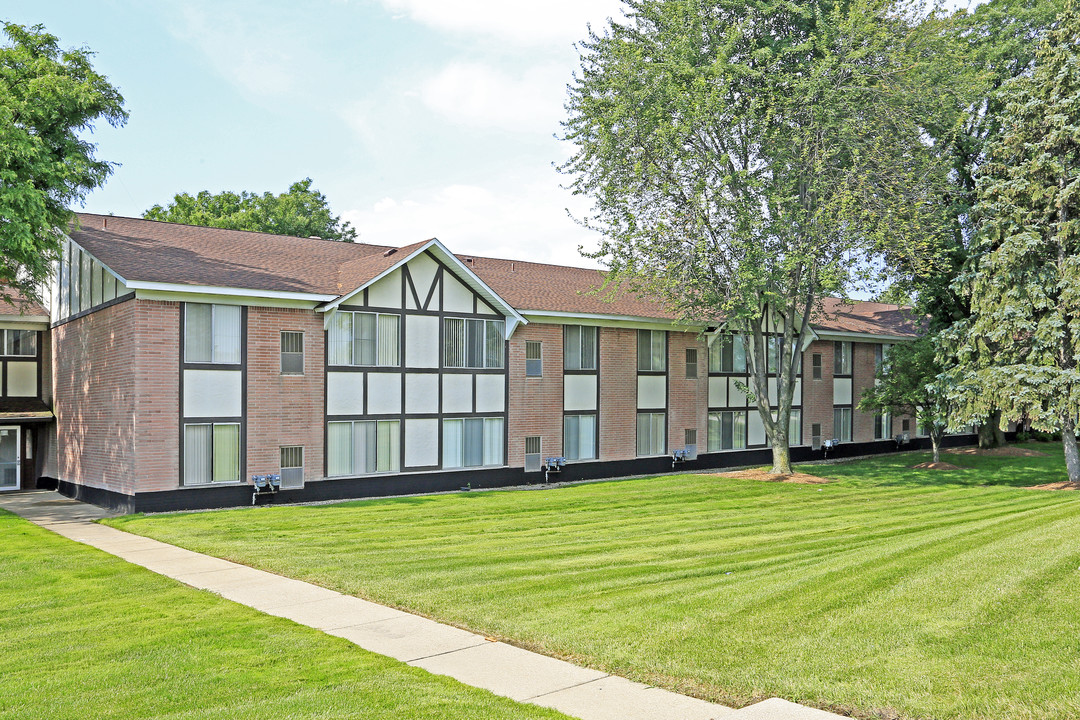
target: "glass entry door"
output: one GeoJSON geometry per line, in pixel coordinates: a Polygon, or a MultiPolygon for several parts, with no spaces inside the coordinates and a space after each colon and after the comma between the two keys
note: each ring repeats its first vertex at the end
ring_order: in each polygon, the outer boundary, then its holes
{"type": "Polygon", "coordinates": [[[19,427],[0,427],[0,491],[18,489],[20,478],[20,458],[19,427]]]}

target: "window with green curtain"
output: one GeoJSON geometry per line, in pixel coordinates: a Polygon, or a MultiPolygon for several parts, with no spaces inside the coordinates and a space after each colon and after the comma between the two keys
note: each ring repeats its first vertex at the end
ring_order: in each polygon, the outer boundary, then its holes
{"type": "Polygon", "coordinates": [[[240,482],[240,424],[213,424],[213,482],[240,482]]]}

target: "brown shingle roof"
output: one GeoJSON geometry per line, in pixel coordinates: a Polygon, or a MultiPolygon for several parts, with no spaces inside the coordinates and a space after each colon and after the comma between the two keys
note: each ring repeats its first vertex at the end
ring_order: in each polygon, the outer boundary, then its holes
{"type": "Polygon", "coordinates": [[[812,316],[811,322],[813,327],[820,332],[834,331],[910,337],[917,337],[922,321],[909,309],[896,305],[863,301],[848,303],[836,298],[825,298],[821,309],[812,316]]]}
{"type": "Polygon", "coordinates": [[[15,316],[43,316],[48,317],[49,311],[40,304],[29,299],[13,288],[5,287],[0,289],[0,316],[10,317],[15,316]]]}

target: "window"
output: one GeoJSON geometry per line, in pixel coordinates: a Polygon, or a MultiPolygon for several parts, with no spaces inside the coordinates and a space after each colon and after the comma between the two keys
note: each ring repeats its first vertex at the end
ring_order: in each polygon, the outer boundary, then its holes
{"type": "Polygon", "coordinates": [[[708,423],[708,450],[712,452],[724,450],[741,449],[746,448],[746,431],[747,413],[743,411],[725,411],[709,414],[708,423]]]}
{"type": "Polygon", "coordinates": [[[444,367],[463,368],[503,368],[504,321],[454,318],[445,318],[444,323],[444,367]]]}
{"type": "Polygon", "coordinates": [[[777,374],[780,360],[782,343],[782,338],[775,336],[766,336],[766,352],[767,372],[770,374],[777,374]]]}
{"type": "Polygon", "coordinates": [[[666,453],[665,423],[666,417],[665,413],[637,413],[637,456],[646,456],[661,455],[666,453]]]}
{"type": "Polygon", "coordinates": [[[530,436],[525,438],[524,468],[526,472],[537,471],[541,469],[542,462],[541,455],[541,436],[530,436]]]}
{"type": "Polygon", "coordinates": [[[332,319],[328,334],[328,364],[333,365],[374,366],[399,366],[400,342],[400,316],[395,314],[356,312],[337,312],[332,319]]]}
{"type": "Polygon", "coordinates": [[[597,458],[596,447],[596,415],[566,415],[564,419],[564,433],[563,454],[569,460],[578,460],[593,459],[597,458]]]}
{"type": "Polygon", "coordinates": [[[850,442],[852,439],[852,408],[834,408],[834,438],[844,442],[850,442]]]}
{"type": "Polygon", "coordinates": [[[240,425],[236,423],[202,423],[184,425],[184,485],[236,482],[240,482],[240,425]]]}
{"type": "Polygon", "coordinates": [[[466,418],[443,420],[443,468],[493,466],[503,465],[504,423],[502,418],[466,418]]]}
{"type": "Polygon", "coordinates": [[[910,432],[910,419],[902,419],[902,432],[910,432]]]}
{"type": "Polygon", "coordinates": [[[889,439],[892,437],[892,420],[888,412],[875,414],[874,419],[874,437],[876,440],[889,439]]]}
{"type": "Polygon", "coordinates": [[[852,374],[852,346],[851,342],[843,341],[836,341],[834,344],[834,375],[839,376],[847,376],[852,374]]]}
{"type": "Polygon", "coordinates": [[[185,362],[196,363],[239,364],[241,360],[241,310],[240,306],[187,303],[185,307],[185,362]]]}
{"type": "Polygon", "coordinates": [[[287,446],[280,448],[280,464],[281,488],[298,488],[303,486],[303,446],[287,446]]]}
{"type": "Polygon", "coordinates": [[[526,377],[538,377],[542,376],[542,343],[538,341],[526,341],[525,345],[526,367],[526,377]]]}
{"type": "Polygon", "coordinates": [[[697,378],[698,374],[697,368],[698,362],[698,352],[696,348],[686,348],[686,378],[697,378]]]}
{"type": "Polygon", "coordinates": [[[812,377],[814,380],[818,380],[822,379],[822,356],[819,352],[812,355],[812,377]]]}
{"type": "Polygon", "coordinates": [[[564,370],[597,370],[597,327],[566,325],[564,329],[564,370]]]}
{"type": "Polygon", "coordinates": [[[282,374],[304,374],[304,332],[288,331],[281,331],[281,360],[280,365],[282,374]]]}
{"type": "Polygon", "coordinates": [[[684,429],[684,447],[696,447],[697,441],[697,433],[696,429],[684,429]]]}
{"type": "Polygon", "coordinates": [[[717,373],[727,373],[746,374],[746,353],[742,337],[737,335],[722,335],[710,346],[710,372],[717,373]]]}
{"type": "Polygon", "coordinates": [[[638,365],[638,372],[664,371],[666,367],[666,331],[658,330],[639,330],[637,347],[638,365]]]}
{"type": "Polygon", "coordinates": [[[816,450],[820,448],[822,443],[821,430],[821,424],[815,422],[811,427],[811,432],[812,436],[811,441],[812,448],[816,450]]]}
{"type": "Polygon", "coordinates": [[[400,467],[400,421],[359,421],[329,422],[327,437],[327,471],[329,476],[357,475],[381,472],[397,472],[400,467]]]}
{"type": "Polygon", "coordinates": [[[877,344],[874,346],[875,356],[875,375],[880,374],[886,366],[886,363],[891,344],[877,344]]]}
{"type": "Polygon", "coordinates": [[[38,332],[33,330],[9,329],[0,331],[0,352],[8,356],[37,356],[37,338],[38,332]]]}
{"type": "Polygon", "coordinates": [[[790,412],[788,434],[788,438],[789,446],[793,446],[802,445],[802,422],[801,409],[792,409],[790,412]]]}

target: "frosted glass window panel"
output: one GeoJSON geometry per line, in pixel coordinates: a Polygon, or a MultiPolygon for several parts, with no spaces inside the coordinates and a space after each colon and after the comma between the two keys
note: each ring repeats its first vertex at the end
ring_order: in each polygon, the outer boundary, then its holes
{"type": "Polygon", "coordinates": [[[184,441],[184,485],[208,484],[212,481],[211,469],[212,447],[212,426],[208,424],[190,424],[185,426],[184,441]]]}
{"type": "Polygon", "coordinates": [[[205,304],[188,303],[185,307],[185,361],[191,363],[208,363],[213,361],[212,330],[213,309],[211,305],[205,304]]]}
{"type": "Polygon", "coordinates": [[[352,364],[353,313],[338,312],[331,320],[328,336],[329,344],[328,352],[330,365],[348,365],[352,364]]]}
{"type": "Polygon", "coordinates": [[[108,302],[116,298],[117,285],[115,276],[108,272],[105,272],[103,280],[103,301],[108,302]]]}
{"type": "Polygon", "coordinates": [[[328,475],[333,476],[347,475],[352,473],[352,422],[329,422],[328,426],[327,439],[327,449],[328,475]]]}
{"type": "Polygon", "coordinates": [[[213,482],[239,482],[240,428],[238,424],[215,424],[213,428],[213,482]]]}
{"type": "Polygon", "coordinates": [[[483,437],[483,466],[503,466],[503,440],[504,436],[503,427],[503,420],[499,418],[484,418],[483,437]]]}
{"type": "Polygon", "coordinates": [[[456,419],[452,420],[445,420],[443,424],[443,468],[458,468],[463,467],[463,455],[462,451],[463,441],[463,420],[456,419]]]}
{"type": "Polygon", "coordinates": [[[92,263],[91,290],[92,305],[95,306],[102,304],[102,270],[97,262],[92,263]]]}
{"type": "Polygon", "coordinates": [[[377,328],[376,315],[369,313],[354,313],[354,365],[376,365],[376,348],[377,328]]]}
{"type": "Polygon", "coordinates": [[[377,365],[382,366],[395,366],[399,365],[400,335],[399,331],[400,321],[400,316],[391,314],[379,314],[378,319],[378,350],[377,365]]]}
{"type": "Polygon", "coordinates": [[[444,366],[458,368],[465,367],[464,343],[465,320],[456,318],[447,318],[444,322],[444,366]]]}

